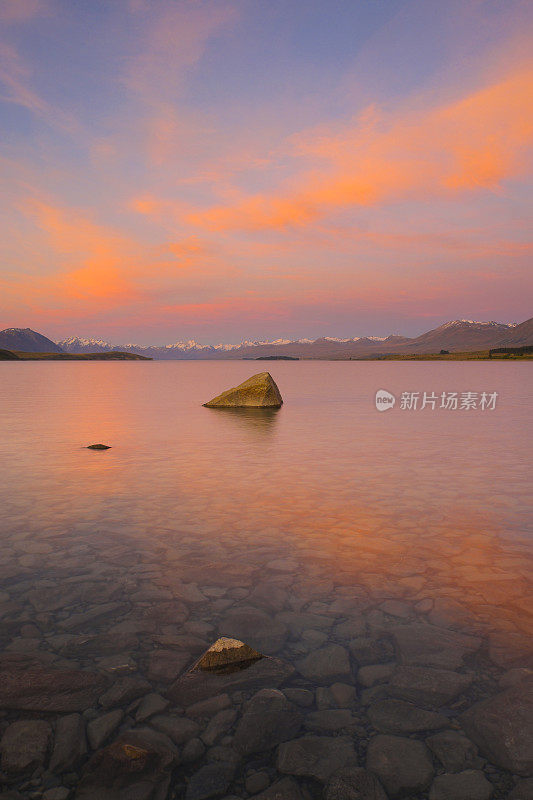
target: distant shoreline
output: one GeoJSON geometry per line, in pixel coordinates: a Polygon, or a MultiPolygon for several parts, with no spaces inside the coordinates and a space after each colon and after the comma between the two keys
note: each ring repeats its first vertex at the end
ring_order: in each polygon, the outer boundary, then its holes
{"type": "Polygon", "coordinates": [[[428,354],[394,354],[374,355],[355,359],[353,357],[349,360],[368,361],[403,361],[408,360],[421,361],[440,361],[447,360],[456,361],[489,360],[493,361],[520,360],[533,360],[533,352],[500,352],[493,350],[478,351],[452,352],[428,354]]]}
{"type": "MultiPolygon", "coordinates": [[[[254,359],[245,357],[241,359],[227,359],[234,362],[241,361],[253,362],[258,361],[354,361],[360,362],[371,361],[482,361],[533,360],[533,352],[499,352],[485,350],[477,351],[413,354],[376,354],[359,357],[355,356],[331,358],[313,358],[278,356],[262,357],[254,359]]],[[[31,353],[20,351],[0,350],[0,361],[7,361],[153,361],[164,363],[178,361],[190,363],[204,363],[209,360],[220,364],[223,359],[155,359],[135,354],[116,351],[101,353],[78,354],[56,353],[31,353]]]]}
{"type": "Polygon", "coordinates": [[[119,351],[112,351],[104,353],[75,354],[61,353],[33,353],[21,351],[12,351],[4,349],[0,351],[0,360],[11,361],[17,360],[30,361],[36,360],[40,361],[63,360],[86,361],[90,360],[99,361],[152,361],[152,358],[119,351]]]}

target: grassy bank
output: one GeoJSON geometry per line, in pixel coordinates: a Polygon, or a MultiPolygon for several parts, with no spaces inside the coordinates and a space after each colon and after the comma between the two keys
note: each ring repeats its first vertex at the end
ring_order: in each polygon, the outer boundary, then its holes
{"type": "Polygon", "coordinates": [[[135,354],[127,353],[119,351],[112,351],[104,353],[73,354],[61,353],[32,353],[20,351],[16,351],[0,350],[0,360],[66,360],[85,361],[89,360],[106,361],[152,360],[153,359],[135,354]]]}
{"type": "Polygon", "coordinates": [[[485,350],[481,351],[428,354],[392,354],[377,356],[366,357],[359,360],[377,360],[400,361],[409,361],[413,360],[422,361],[434,361],[449,360],[456,361],[479,360],[533,360],[533,353],[529,352],[517,353],[506,353],[485,350]]]}

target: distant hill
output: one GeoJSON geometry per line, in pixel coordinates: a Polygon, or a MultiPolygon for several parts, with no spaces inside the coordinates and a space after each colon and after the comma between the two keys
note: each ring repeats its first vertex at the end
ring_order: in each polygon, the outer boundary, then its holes
{"type": "Polygon", "coordinates": [[[404,352],[422,352],[439,352],[441,348],[456,352],[487,349],[494,346],[501,341],[502,337],[509,336],[517,327],[494,322],[478,322],[467,320],[456,320],[444,324],[439,327],[408,341],[404,352]]]}
{"type": "Polygon", "coordinates": [[[508,335],[503,337],[497,346],[522,346],[533,345],[533,318],[531,318],[518,325],[516,325],[508,335]]]}
{"type": "Polygon", "coordinates": [[[62,348],[54,342],[41,334],[36,332],[29,328],[10,328],[0,331],[0,348],[6,349],[12,351],[20,351],[36,353],[59,353],[63,352],[62,348]]]}
{"type": "Polygon", "coordinates": [[[14,353],[8,350],[2,349],[0,347],[0,360],[19,360],[18,356],[14,353]]]}
{"type": "Polygon", "coordinates": [[[418,354],[431,354],[446,350],[452,353],[482,351],[497,347],[533,345],[533,318],[518,325],[468,320],[453,320],[413,338],[396,335],[384,337],[360,337],[346,338],[322,337],[315,339],[278,339],[271,341],[245,341],[238,344],[201,344],[193,340],[177,342],[161,346],[111,343],[101,339],[70,337],[55,343],[28,329],[9,329],[0,333],[0,347],[11,350],[23,350],[31,352],[62,352],[73,355],[107,354],[115,351],[159,360],[252,359],[320,359],[337,360],[369,358],[385,355],[418,354]],[[18,336],[24,337],[25,347],[8,344],[4,335],[10,341],[18,336]],[[38,336],[40,347],[29,343],[38,336]]]}
{"type": "Polygon", "coordinates": [[[152,359],[132,353],[126,353],[118,351],[112,351],[104,353],[86,353],[80,354],[58,353],[32,353],[20,351],[13,354],[17,359],[24,360],[54,360],[77,361],[86,361],[90,360],[101,361],[123,361],[134,360],[134,361],[153,360],[152,359]]]}

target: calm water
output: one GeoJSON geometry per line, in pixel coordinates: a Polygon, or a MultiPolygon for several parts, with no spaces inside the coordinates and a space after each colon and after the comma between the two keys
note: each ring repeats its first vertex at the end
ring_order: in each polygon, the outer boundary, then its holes
{"type": "Polygon", "coordinates": [[[292,662],[328,639],[322,630],[301,631],[288,612],[332,613],[335,607],[341,620],[355,606],[388,623],[417,616],[435,625],[482,634],[489,654],[500,670],[526,662],[531,652],[531,405],[533,373],[528,363],[267,362],[266,366],[248,362],[26,363],[0,366],[1,541],[0,588],[3,645],[10,651],[44,653],[57,664],[139,671],[157,684],[168,684],[193,655],[220,634],[235,635],[292,662]],[[284,396],[284,408],[271,412],[229,412],[203,408],[201,403],[263,368],[270,370],[284,396]],[[403,410],[375,411],[374,396],[379,388],[394,392],[498,392],[496,410],[403,410]],[[141,638],[114,654],[108,644],[87,654],[65,649],[64,629],[84,633],[133,633],[141,638]],[[121,603],[93,623],[69,627],[70,616],[92,610],[109,601],[121,603]],[[254,606],[273,620],[260,631],[238,619],[239,608],[254,606]],[[189,617],[183,628],[167,609],[169,600],[187,603],[189,617]],[[154,647],[167,648],[166,667],[146,663],[154,647]],[[16,621],[37,625],[38,634],[19,633],[16,621]],[[84,448],[97,441],[113,447],[100,453],[84,448]],[[148,607],[155,609],[149,626],[140,619],[148,607]],[[171,660],[181,645],[187,651],[182,662],[171,660]]]}
{"type": "MultiPolygon", "coordinates": [[[[256,365],[247,362],[153,363],[32,363],[3,365],[0,385],[2,544],[49,543],[57,566],[75,544],[84,548],[97,548],[102,559],[118,538],[148,557],[162,548],[185,573],[193,566],[199,582],[225,581],[218,564],[228,562],[231,573],[265,564],[265,553],[297,559],[299,579],[317,575],[350,586],[354,580],[389,596],[414,595],[457,599],[475,621],[484,621],[496,630],[531,632],[526,580],[531,573],[531,463],[530,428],[533,375],[529,364],[296,362],[267,364],[286,401],[279,413],[223,412],[203,408],[201,402],[252,374],[256,365]],[[496,410],[393,410],[377,413],[373,396],[380,387],[394,392],[499,392],[496,410]],[[107,452],[90,452],[82,447],[96,441],[113,445],[107,452]]],[[[25,556],[27,568],[48,568],[38,553],[25,556]]]]}

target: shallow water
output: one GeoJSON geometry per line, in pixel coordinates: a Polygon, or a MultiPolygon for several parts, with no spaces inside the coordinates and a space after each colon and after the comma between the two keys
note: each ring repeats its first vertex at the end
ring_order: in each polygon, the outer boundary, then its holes
{"type": "Polygon", "coordinates": [[[270,362],[261,365],[242,362],[6,363],[0,369],[1,542],[2,642],[8,652],[45,652],[53,663],[111,668],[109,652],[77,653],[74,645],[67,657],[53,637],[65,631],[64,620],[111,601],[120,605],[95,623],[84,622],[76,634],[133,631],[140,638],[118,667],[147,675],[160,690],[175,674],[150,674],[146,663],[156,646],[193,657],[191,642],[170,645],[168,637],[186,633],[208,643],[221,634],[244,637],[232,613],[244,606],[260,609],[274,619],[273,627],[250,632],[255,645],[292,663],[329,639],[345,646],[354,634],[331,633],[332,627],[366,613],[366,633],[415,618],[437,626],[481,635],[488,670],[483,679],[497,681],[503,669],[528,663],[532,649],[530,427],[533,376],[529,364],[473,362],[270,362]],[[270,370],[286,401],[280,411],[225,411],[202,408],[202,403],[260,369],[270,370]],[[498,392],[496,409],[439,409],[441,392],[498,392]],[[425,392],[439,396],[436,409],[400,409],[401,392],[425,392]],[[182,629],[156,608],[177,598],[185,602],[189,616],[182,629]],[[331,617],[332,623],[303,626],[282,616],[292,611],[331,617]],[[374,408],[376,390],[386,389],[398,397],[396,407],[382,414],[374,408]],[[152,629],[133,624],[150,606],[156,610],[152,629]],[[109,444],[113,449],[101,452],[84,449],[94,441],[109,444]],[[20,633],[21,624],[35,624],[39,632],[32,637],[20,633]]]}

